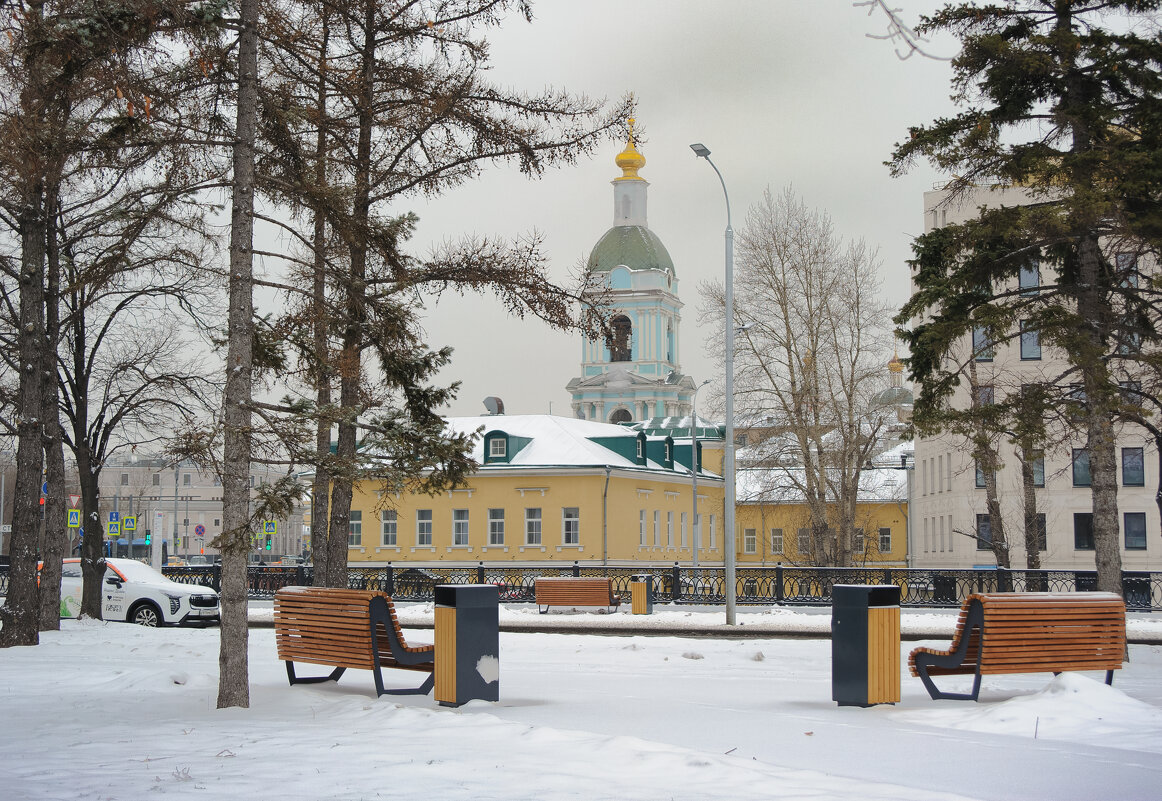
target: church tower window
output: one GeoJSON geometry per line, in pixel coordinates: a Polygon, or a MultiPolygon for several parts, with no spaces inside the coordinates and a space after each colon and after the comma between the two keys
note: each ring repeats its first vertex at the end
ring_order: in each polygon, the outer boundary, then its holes
{"type": "Polygon", "coordinates": [[[633,420],[629,411],[623,408],[619,408],[610,416],[610,422],[614,424],[624,423],[628,423],[633,420]]]}
{"type": "Polygon", "coordinates": [[[608,343],[611,362],[627,362],[632,360],[632,324],[629,318],[623,314],[613,318],[611,322],[611,336],[608,343]]]}

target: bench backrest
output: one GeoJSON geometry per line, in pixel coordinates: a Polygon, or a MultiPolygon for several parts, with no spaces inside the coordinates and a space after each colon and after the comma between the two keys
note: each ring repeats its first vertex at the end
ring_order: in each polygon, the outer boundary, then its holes
{"type": "Polygon", "coordinates": [[[569,577],[551,578],[536,578],[535,583],[535,592],[537,600],[542,603],[544,599],[563,601],[588,601],[596,600],[598,604],[605,605],[612,602],[612,581],[608,578],[585,578],[569,577]]]}
{"type": "Polygon", "coordinates": [[[276,641],[279,659],[360,669],[373,669],[375,665],[370,634],[370,600],[382,595],[395,615],[389,598],[384,592],[310,587],[285,587],[276,592],[274,612],[276,641]]]}
{"type": "Polygon", "coordinates": [[[1125,607],[1123,599],[1115,593],[989,593],[972,595],[966,601],[965,610],[976,599],[983,609],[983,628],[982,671],[990,673],[1056,671],[1061,669],[1080,670],[1120,669],[1125,653],[1125,607]]]}

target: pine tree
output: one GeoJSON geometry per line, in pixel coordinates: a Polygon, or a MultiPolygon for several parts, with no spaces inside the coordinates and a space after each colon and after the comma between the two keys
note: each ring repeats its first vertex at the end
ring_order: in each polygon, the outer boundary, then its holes
{"type": "Polygon", "coordinates": [[[1060,387],[1072,381],[1071,418],[1088,449],[1092,479],[1094,540],[1099,589],[1121,592],[1114,421],[1123,403],[1118,384],[1141,368],[1143,354],[1159,339],[1157,286],[1140,276],[1139,266],[1148,255],[1156,259],[1162,228],[1162,37],[1142,23],[1162,6],[1158,0],[1126,0],[1096,3],[1073,0],[1008,0],[999,4],[951,4],[916,27],[918,32],[948,31],[960,38],[963,49],[954,61],[953,98],[966,110],[910,132],[910,139],[897,146],[890,165],[897,175],[919,157],[954,175],[949,185],[954,198],[984,197],[978,218],[932,231],[916,240],[913,266],[916,291],[897,318],[909,343],[911,376],[921,385],[915,417],[920,430],[943,430],[950,396],[964,374],[961,341],[978,329],[998,343],[1019,337],[1022,324],[1063,355],[1070,368],[1057,379],[1060,387]],[[1053,277],[1035,292],[1023,292],[1013,286],[1022,269],[1035,269],[1038,263],[1049,265],[1053,277]],[[992,202],[982,185],[1020,188],[1025,198],[1016,206],[992,202]]]}

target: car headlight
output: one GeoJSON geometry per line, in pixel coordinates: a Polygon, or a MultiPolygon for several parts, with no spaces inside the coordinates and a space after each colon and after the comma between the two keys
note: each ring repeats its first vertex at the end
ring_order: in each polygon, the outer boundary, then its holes
{"type": "Polygon", "coordinates": [[[179,611],[182,596],[166,593],[166,594],[170,601],[170,608],[171,614],[175,614],[179,611]]]}

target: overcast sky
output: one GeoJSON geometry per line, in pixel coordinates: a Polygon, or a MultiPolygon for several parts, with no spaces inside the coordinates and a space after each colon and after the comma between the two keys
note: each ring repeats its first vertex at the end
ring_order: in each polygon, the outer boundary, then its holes
{"type": "MultiPolygon", "coordinates": [[[[665,243],[675,263],[683,309],[680,357],[682,371],[699,380],[722,375],[703,347],[709,330],[698,325],[699,284],[723,277],[726,213],[721,189],[713,170],[688,149],[694,141],[707,145],[728,186],[735,228],[768,186],[776,192],[789,184],[810,206],[828,211],[842,236],[864,239],[881,253],[885,294],[895,307],[907,297],[909,241],[922,230],[922,195],[940,177],[924,164],[902,179],[892,179],[883,163],[911,124],[922,124],[951,111],[948,63],[916,57],[900,61],[891,43],[867,37],[885,31],[886,20],[844,0],[536,0],[532,25],[515,18],[490,35],[495,81],[535,92],[548,85],[611,100],[633,91],[646,141],[639,147],[648,162],[640,174],[649,182],[649,226],[665,243]]],[[[421,217],[416,246],[467,233],[514,236],[534,230],[544,234],[554,276],[564,280],[613,222],[611,181],[620,174],[613,161],[621,146],[611,144],[590,160],[531,182],[513,169],[491,168],[481,179],[427,205],[410,205],[421,217]]],[[[481,415],[485,396],[502,397],[508,413],[572,414],[565,384],[580,372],[581,338],[555,332],[536,320],[511,320],[493,299],[447,297],[424,312],[431,346],[452,345],[455,357],[440,379],[464,383],[458,400],[445,411],[454,415],[481,415]]],[[[932,0],[893,0],[910,22],[943,4],[932,0]]],[[[932,49],[951,56],[953,41],[932,42],[932,49]]]]}

